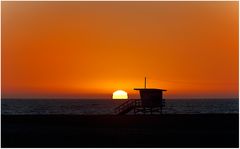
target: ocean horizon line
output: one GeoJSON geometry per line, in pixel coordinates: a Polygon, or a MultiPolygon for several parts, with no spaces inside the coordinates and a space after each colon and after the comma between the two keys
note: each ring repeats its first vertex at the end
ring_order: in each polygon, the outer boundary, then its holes
{"type": "MultiPolygon", "coordinates": [[[[75,97],[24,97],[18,98],[20,97],[16,98],[11,98],[1,97],[1,100],[114,100],[118,101],[118,100],[122,101],[127,100],[137,100],[141,98],[136,98],[120,99],[104,98],[91,98],[75,97]]],[[[192,98],[188,97],[184,98],[185,97],[181,97],[179,98],[163,98],[166,100],[239,100],[239,97],[225,97],[227,98],[221,97],[190,97],[192,98]]]]}

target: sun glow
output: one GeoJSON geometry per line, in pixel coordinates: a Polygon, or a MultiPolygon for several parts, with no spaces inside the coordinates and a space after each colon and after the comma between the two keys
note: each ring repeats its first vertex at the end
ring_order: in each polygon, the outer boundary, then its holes
{"type": "Polygon", "coordinates": [[[128,99],[128,95],[127,92],[126,92],[122,90],[118,90],[114,92],[113,93],[112,99],[128,99]]]}

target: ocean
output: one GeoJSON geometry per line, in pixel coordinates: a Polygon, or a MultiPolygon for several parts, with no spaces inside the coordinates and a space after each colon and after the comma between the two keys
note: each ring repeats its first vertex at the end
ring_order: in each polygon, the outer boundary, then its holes
{"type": "MultiPolygon", "coordinates": [[[[83,99],[79,100],[75,99],[42,99],[1,99],[1,114],[4,115],[49,115],[53,114],[72,115],[103,115],[114,114],[114,108],[115,108],[122,103],[126,100],[110,100],[112,99],[105,100],[99,99],[95,100],[91,99],[92,100],[83,99]]],[[[239,113],[239,100],[237,99],[190,99],[186,100],[180,99],[172,99],[166,100],[166,105],[163,109],[163,113],[168,114],[202,114],[207,113],[205,114],[218,113],[239,113]]],[[[129,114],[134,114],[130,112],[129,114]]]]}

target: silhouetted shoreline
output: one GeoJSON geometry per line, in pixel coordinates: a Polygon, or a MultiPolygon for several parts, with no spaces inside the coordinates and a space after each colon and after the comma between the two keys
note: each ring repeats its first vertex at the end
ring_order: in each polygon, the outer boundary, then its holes
{"type": "Polygon", "coordinates": [[[2,115],[2,147],[239,147],[239,114],[196,114],[190,115],[176,114],[165,114],[163,115],[126,115],[122,116],[108,115],[29,115],[2,115]]]}

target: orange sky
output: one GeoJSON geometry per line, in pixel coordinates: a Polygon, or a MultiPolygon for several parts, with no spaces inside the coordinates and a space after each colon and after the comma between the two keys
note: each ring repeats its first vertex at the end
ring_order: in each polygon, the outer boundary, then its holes
{"type": "Polygon", "coordinates": [[[138,92],[133,90],[134,87],[143,87],[144,76],[148,77],[148,87],[168,89],[165,98],[218,97],[238,97],[238,1],[234,2],[2,2],[2,26],[1,71],[2,97],[51,97],[110,98],[115,90],[120,89],[127,91],[132,99],[136,97],[138,92]]]}

